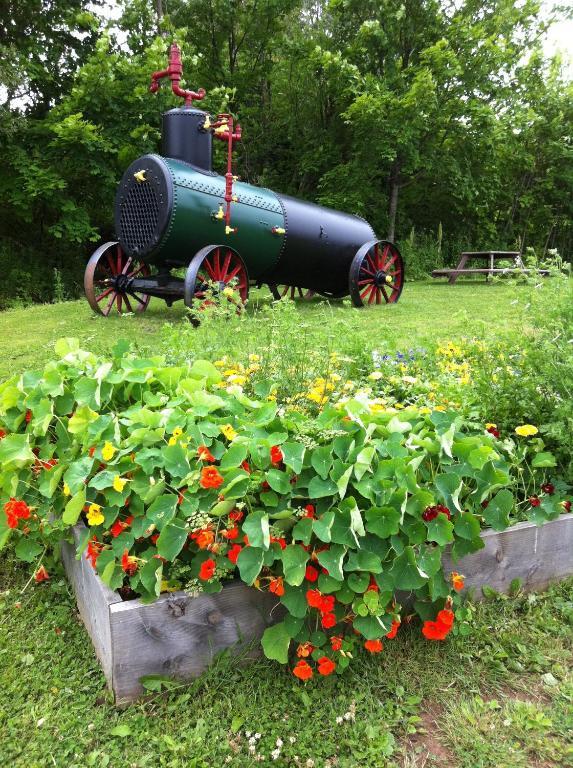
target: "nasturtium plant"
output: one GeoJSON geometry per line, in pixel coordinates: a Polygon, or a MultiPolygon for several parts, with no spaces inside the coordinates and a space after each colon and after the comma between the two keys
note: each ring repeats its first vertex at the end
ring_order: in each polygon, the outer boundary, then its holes
{"type": "MultiPolygon", "coordinates": [[[[50,577],[41,561],[46,550],[71,537],[72,527],[79,526],[78,557],[86,557],[103,581],[127,599],[138,597],[149,602],[165,591],[216,592],[231,578],[273,595],[282,607],[281,619],[266,631],[261,644],[267,656],[283,664],[294,659],[293,673],[301,679],[344,671],[359,644],[373,654],[398,632],[404,603],[422,618],[424,637],[443,640],[452,628],[464,575],[442,572],[442,555],[447,546],[459,557],[484,547],[479,531],[483,522],[499,531],[509,524],[513,508],[512,453],[491,433],[466,424],[456,412],[433,412],[413,407],[396,412],[381,411],[360,398],[324,407],[315,419],[270,400],[247,399],[240,386],[228,385],[209,361],[196,361],[192,367],[167,367],[161,358],[140,359],[119,345],[110,361],[82,351],[74,340],[61,340],[55,348],[59,358],[40,371],[16,377],[0,386],[0,543],[13,542],[18,558],[37,563],[36,580],[50,577]]],[[[552,486],[532,506],[538,523],[559,515],[564,508],[552,486]]],[[[543,453],[538,465],[551,467],[550,454],[543,453]]]]}

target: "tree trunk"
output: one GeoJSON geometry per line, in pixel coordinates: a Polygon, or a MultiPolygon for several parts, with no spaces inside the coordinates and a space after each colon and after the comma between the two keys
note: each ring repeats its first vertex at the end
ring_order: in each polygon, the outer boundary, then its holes
{"type": "Polygon", "coordinates": [[[399,192],[399,183],[401,162],[397,157],[392,164],[389,177],[389,198],[388,221],[388,228],[387,239],[393,242],[395,237],[395,226],[399,192]]]}
{"type": "Polygon", "coordinates": [[[155,0],[155,8],[156,18],[158,33],[161,32],[160,28],[161,22],[163,18],[163,5],[162,0],[155,0]]]}

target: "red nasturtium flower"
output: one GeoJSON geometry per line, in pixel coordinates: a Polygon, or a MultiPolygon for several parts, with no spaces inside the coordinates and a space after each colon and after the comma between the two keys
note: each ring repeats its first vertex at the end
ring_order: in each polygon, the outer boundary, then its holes
{"type": "Polygon", "coordinates": [[[138,569],[138,565],[137,558],[133,556],[129,556],[127,548],[125,549],[122,556],[121,563],[122,570],[128,575],[134,575],[138,569]]]}
{"type": "Polygon", "coordinates": [[[3,439],[6,435],[7,434],[4,429],[0,429],[0,439],[3,439]]]}
{"type": "Polygon", "coordinates": [[[215,457],[211,453],[207,446],[203,445],[200,445],[197,452],[198,456],[201,461],[211,462],[212,463],[216,461],[215,457]]]}
{"type": "Polygon", "coordinates": [[[223,478],[215,467],[204,467],[201,471],[200,485],[204,488],[219,488],[223,484],[224,480],[223,478]]]}
{"type": "Polygon", "coordinates": [[[321,624],[324,629],[329,629],[335,626],[337,623],[336,617],[334,613],[323,613],[321,617],[321,624]]]}
{"type": "Polygon", "coordinates": [[[465,581],[465,577],[454,570],[451,574],[452,585],[455,591],[461,591],[464,587],[465,581]]]}
{"type": "Polygon", "coordinates": [[[305,681],[313,677],[313,673],[312,668],[307,661],[301,659],[295,666],[293,670],[293,674],[298,678],[305,681]]]}
{"type": "Polygon", "coordinates": [[[532,496],[530,497],[529,498],[529,503],[530,503],[532,507],[539,507],[541,503],[540,499],[536,496],[532,496]]]}
{"type": "Polygon", "coordinates": [[[4,504],[4,509],[8,527],[14,529],[18,527],[18,520],[20,519],[25,520],[30,518],[30,509],[26,502],[10,497],[9,501],[4,504]]]}
{"type": "Polygon", "coordinates": [[[441,513],[446,515],[449,521],[451,517],[451,513],[449,509],[443,505],[439,504],[437,505],[429,506],[423,511],[422,517],[424,521],[428,522],[434,519],[441,513]]]}
{"type": "Polygon", "coordinates": [[[121,533],[129,527],[133,521],[133,516],[129,516],[125,521],[117,520],[115,522],[110,529],[113,538],[118,537],[121,533]]]}
{"type": "Polygon", "coordinates": [[[103,547],[103,543],[99,542],[96,536],[93,536],[91,540],[88,543],[87,548],[87,552],[86,556],[89,561],[94,569],[96,569],[97,560],[102,551],[103,547]]]}
{"type": "Polygon", "coordinates": [[[236,564],[239,555],[242,550],[242,546],[238,544],[234,544],[229,550],[227,554],[228,559],[234,564],[236,564]]]}
{"type": "Polygon", "coordinates": [[[25,422],[29,424],[32,418],[32,412],[29,408],[26,412],[25,417],[25,422]]]}
{"type": "Polygon", "coordinates": [[[315,509],[314,505],[310,504],[309,504],[304,507],[305,511],[305,513],[304,517],[311,518],[315,518],[315,509]]]}
{"type": "Polygon", "coordinates": [[[486,431],[491,434],[497,439],[501,438],[500,437],[500,433],[498,429],[497,429],[495,425],[488,425],[490,426],[486,427],[486,431]]]}
{"type": "Polygon", "coordinates": [[[364,645],[365,649],[372,653],[380,653],[383,649],[383,643],[379,638],[374,640],[369,640],[365,641],[364,645]]]}
{"type": "Polygon", "coordinates": [[[34,579],[36,583],[40,583],[46,580],[49,580],[50,578],[49,574],[45,566],[41,565],[36,571],[34,575],[34,579]]]}
{"type": "Polygon", "coordinates": [[[333,651],[337,651],[341,650],[343,641],[343,638],[340,636],[334,635],[330,637],[330,639],[331,647],[333,651]]]}
{"type": "Polygon", "coordinates": [[[551,483],[546,483],[541,486],[541,490],[545,493],[549,495],[553,495],[555,491],[555,486],[551,483]]]}
{"type": "Polygon", "coordinates": [[[318,580],[319,574],[317,570],[311,565],[307,565],[305,572],[305,578],[310,582],[315,582],[318,580]]]}
{"type": "Polygon", "coordinates": [[[377,592],[381,591],[373,575],[371,575],[370,578],[369,584],[366,591],[373,591],[377,592]]]}
{"type": "Polygon", "coordinates": [[[282,452],[279,446],[272,446],[270,450],[270,455],[271,461],[273,465],[279,465],[283,461],[284,457],[282,452]]]}
{"type": "Polygon", "coordinates": [[[572,504],[570,500],[566,500],[562,502],[561,503],[561,504],[563,508],[567,513],[571,513],[572,504]]]}
{"type": "Polygon", "coordinates": [[[275,594],[280,597],[285,594],[285,590],[282,577],[277,577],[272,579],[269,585],[269,589],[271,593],[275,594]]]}
{"type": "Polygon", "coordinates": [[[281,551],[285,549],[287,545],[286,539],[283,537],[276,537],[270,536],[270,542],[279,544],[281,551]]]}
{"type": "Polygon", "coordinates": [[[401,624],[401,622],[398,618],[398,620],[393,620],[392,622],[391,631],[386,634],[386,638],[391,639],[395,638],[399,628],[401,624]]]}
{"type": "Polygon", "coordinates": [[[326,655],[318,659],[318,671],[320,675],[327,676],[331,674],[336,668],[336,663],[330,659],[326,655]]]}
{"type": "Polygon", "coordinates": [[[322,613],[329,613],[333,612],[335,604],[335,597],[332,595],[327,595],[322,597],[321,602],[319,609],[322,613]]]}
{"type": "Polygon", "coordinates": [[[311,589],[306,592],[306,597],[307,603],[310,607],[319,609],[322,602],[322,595],[320,591],[315,589],[311,589]]]}
{"type": "Polygon", "coordinates": [[[235,509],[229,513],[229,519],[234,522],[241,522],[244,516],[243,512],[237,509],[235,509]]]}
{"type": "Polygon", "coordinates": [[[221,531],[221,536],[229,540],[233,540],[239,537],[239,529],[236,525],[231,528],[221,531]]]}
{"type": "Polygon", "coordinates": [[[213,576],[216,568],[216,564],[213,559],[209,558],[202,563],[200,569],[199,574],[199,578],[206,581],[210,580],[213,576]]]}
{"type": "Polygon", "coordinates": [[[195,542],[199,549],[208,549],[213,543],[215,539],[215,535],[214,531],[209,528],[202,528],[204,529],[199,529],[190,533],[189,538],[195,542]]]}
{"type": "Polygon", "coordinates": [[[249,464],[246,460],[241,463],[241,468],[250,474],[251,473],[251,469],[249,464]]]}
{"type": "Polygon", "coordinates": [[[431,640],[444,640],[452,629],[454,618],[453,612],[449,609],[443,609],[437,613],[436,621],[425,621],[422,630],[422,632],[425,638],[431,640]]]}
{"type": "Polygon", "coordinates": [[[298,645],[296,652],[297,657],[302,658],[306,658],[310,656],[314,650],[314,646],[309,642],[305,642],[298,645]]]}

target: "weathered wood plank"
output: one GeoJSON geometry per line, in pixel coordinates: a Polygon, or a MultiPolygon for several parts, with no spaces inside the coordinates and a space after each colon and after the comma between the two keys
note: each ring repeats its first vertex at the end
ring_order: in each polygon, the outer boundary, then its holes
{"type": "Polygon", "coordinates": [[[487,530],[482,533],[485,547],[478,552],[464,557],[458,563],[454,563],[449,555],[444,555],[443,561],[445,574],[454,569],[465,575],[466,590],[475,587],[475,599],[481,599],[480,587],[486,585],[500,592],[507,592],[512,580],[517,578],[521,580],[524,589],[542,589],[552,582],[573,574],[573,514],[566,514],[539,527],[532,523],[520,523],[502,532],[487,530]]]}
{"type": "Polygon", "coordinates": [[[112,643],[109,612],[109,606],[123,602],[118,593],[110,589],[100,579],[83,553],[80,559],[76,561],[76,550],[82,526],[76,526],[73,532],[74,544],[66,543],[62,545],[62,558],[67,575],[75,594],[80,616],[90,636],[108,684],[112,686],[112,643]]]}
{"type": "Polygon", "coordinates": [[[138,600],[110,605],[111,636],[113,649],[112,682],[117,704],[139,697],[144,691],[139,680],[143,675],[158,674],[182,680],[198,676],[211,662],[215,654],[230,647],[236,653],[243,652],[250,645],[248,656],[260,655],[259,647],[253,641],[260,640],[265,628],[284,614],[274,595],[260,592],[237,581],[225,585],[222,591],[216,594],[193,597],[181,592],[161,596],[155,603],[145,605],[138,600]]]}
{"type": "MultiPolygon", "coordinates": [[[[80,614],[94,645],[109,685],[114,692],[118,705],[137,699],[144,692],[139,678],[155,673],[182,680],[197,676],[210,664],[215,654],[227,648],[239,652],[250,646],[249,655],[258,654],[256,643],[267,625],[280,618],[282,609],[274,595],[260,592],[237,581],[226,584],[220,593],[193,598],[182,592],[161,596],[156,602],[146,605],[137,600],[123,602],[119,596],[104,585],[84,556],[79,561],[75,559],[75,547],[64,544],[62,557],[76,595],[80,614]]],[[[513,579],[520,578],[525,589],[544,588],[551,582],[573,574],[573,514],[567,514],[540,527],[530,523],[520,523],[503,532],[487,531],[482,532],[485,548],[454,563],[449,555],[444,555],[444,571],[460,571],[466,578],[466,591],[475,587],[474,598],[481,598],[480,586],[487,585],[500,592],[507,592],[513,579]]]]}

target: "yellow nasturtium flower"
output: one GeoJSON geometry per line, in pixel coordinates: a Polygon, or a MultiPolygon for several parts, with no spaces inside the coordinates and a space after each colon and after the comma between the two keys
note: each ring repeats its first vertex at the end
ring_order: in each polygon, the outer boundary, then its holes
{"type": "Polygon", "coordinates": [[[169,446],[173,446],[177,444],[177,438],[174,436],[173,436],[169,438],[168,443],[169,446]]]}
{"type": "Polygon", "coordinates": [[[65,496],[70,496],[71,494],[71,490],[68,484],[64,482],[63,488],[63,492],[65,496]]]}
{"type": "Polygon", "coordinates": [[[492,429],[497,429],[497,424],[491,423],[486,423],[485,425],[485,429],[487,430],[492,429]]]}
{"type": "Polygon", "coordinates": [[[515,427],[515,433],[520,436],[526,437],[536,435],[538,432],[538,428],[533,425],[527,424],[523,425],[515,427]]]}
{"type": "Polygon", "coordinates": [[[127,482],[127,480],[122,478],[118,475],[117,474],[114,478],[113,483],[113,489],[119,493],[121,493],[123,490],[127,482]]]}
{"type": "Polygon", "coordinates": [[[115,454],[117,450],[109,441],[106,441],[102,450],[102,456],[103,460],[107,462],[111,460],[115,454]]]}
{"type": "Polygon", "coordinates": [[[87,514],[87,521],[90,526],[95,526],[99,525],[103,523],[105,518],[101,511],[101,506],[94,503],[89,506],[87,514]]]}
{"type": "Polygon", "coordinates": [[[178,427],[176,427],[173,431],[173,437],[177,439],[178,438],[183,434],[183,432],[182,428],[178,427]]]}
{"type": "Polygon", "coordinates": [[[232,441],[236,438],[238,433],[236,431],[230,424],[226,424],[220,427],[221,433],[230,441],[232,441]]]}

